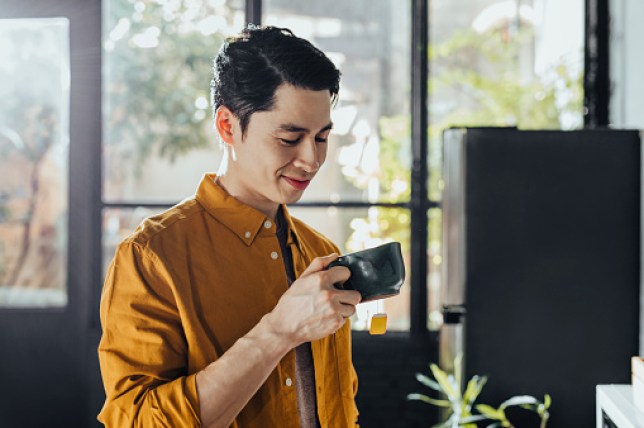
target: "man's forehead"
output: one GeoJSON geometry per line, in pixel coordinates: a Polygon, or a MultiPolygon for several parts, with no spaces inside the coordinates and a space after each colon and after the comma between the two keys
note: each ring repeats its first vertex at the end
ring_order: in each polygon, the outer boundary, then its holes
{"type": "Polygon", "coordinates": [[[319,130],[331,122],[330,118],[331,104],[331,96],[329,90],[323,90],[317,91],[300,88],[295,87],[291,85],[281,85],[275,92],[273,111],[272,117],[276,127],[293,125],[296,127],[319,130]]]}
{"type": "Polygon", "coordinates": [[[273,104],[269,110],[258,111],[252,114],[250,118],[249,127],[261,126],[265,131],[274,132],[284,131],[291,132],[307,132],[305,130],[318,133],[327,128],[331,123],[331,99],[329,90],[315,91],[298,88],[288,85],[282,85],[275,91],[273,104]]]}
{"type": "Polygon", "coordinates": [[[320,132],[333,127],[330,114],[330,108],[326,109],[318,109],[312,106],[303,105],[300,109],[289,109],[285,111],[278,111],[274,109],[268,113],[266,118],[270,121],[266,124],[276,131],[293,132],[320,132]]]}

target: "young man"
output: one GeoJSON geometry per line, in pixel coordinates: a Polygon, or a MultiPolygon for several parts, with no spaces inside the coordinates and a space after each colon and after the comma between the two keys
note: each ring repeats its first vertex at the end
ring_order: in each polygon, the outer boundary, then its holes
{"type": "Polygon", "coordinates": [[[358,413],[355,404],[357,379],[351,360],[350,318],[361,298],[358,292],[335,289],[334,284],[348,280],[350,273],[345,267],[325,268],[338,257],[338,248],[316,231],[289,215],[285,205],[298,200],[325,160],[328,135],[331,129],[330,110],[338,92],[340,73],[322,52],[285,29],[249,27],[236,37],[227,40],[217,57],[211,86],[216,128],[226,151],[218,174],[206,174],[194,196],[162,214],[148,219],[119,246],[106,279],[101,304],[102,339],[98,351],[107,398],[98,420],[111,427],[139,426],[270,427],[356,427],[358,413]]]}

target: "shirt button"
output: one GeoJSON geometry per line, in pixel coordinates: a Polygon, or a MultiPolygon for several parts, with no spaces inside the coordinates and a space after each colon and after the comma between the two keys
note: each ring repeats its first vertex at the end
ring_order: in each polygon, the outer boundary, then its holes
{"type": "Polygon", "coordinates": [[[286,386],[290,387],[291,385],[292,387],[292,383],[293,383],[291,378],[289,377],[287,377],[285,381],[286,386]]]}
{"type": "Polygon", "coordinates": [[[276,260],[278,257],[278,253],[276,252],[272,252],[271,254],[271,258],[274,260],[276,260]]]}
{"type": "Polygon", "coordinates": [[[247,231],[248,232],[245,232],[244,236],[246,237],[244,238],[248,238],[247,239],[251,237],[251,232],[247,231]]]}
{"type": "Polygon", "coordinates": [[[272,225],[271,221],[267,221],[269,220],[265,221],[264,226],[264,227],[268,229],[269,227],[270,229],[272,225]]]}

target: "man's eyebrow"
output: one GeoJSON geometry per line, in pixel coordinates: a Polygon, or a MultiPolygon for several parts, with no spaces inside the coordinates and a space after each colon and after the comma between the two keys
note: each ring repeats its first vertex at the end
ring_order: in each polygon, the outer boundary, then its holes
{"type": "MultiPolygon", "coordinates": [[[[279,126],[278,129],[283,131],[290,132],[299,132],[308,133],[311,131],[307,128],[305,128],[294,124],[288,123],[279,126]]],[[[318,133],[326,131],[332,129],[334,123],[330,122],[322,128],[318,133]]]]}

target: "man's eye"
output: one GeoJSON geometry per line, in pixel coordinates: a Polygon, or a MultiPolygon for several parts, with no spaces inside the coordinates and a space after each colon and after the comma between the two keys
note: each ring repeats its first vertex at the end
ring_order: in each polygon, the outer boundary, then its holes
{"type": "Polygon", "coordinates": [[[279,139],[286,144],[291,145],[295,145],[299,143],[300,142],[300,138],[299,138],[292,140],[285,139],[281,138],[283,139],[279,139]]]}
{"type": "Polygon", "coordinates": [[[320,142],[325,143],[327,142],[327,138],[316,137],[316,142],[320,142]]]}

